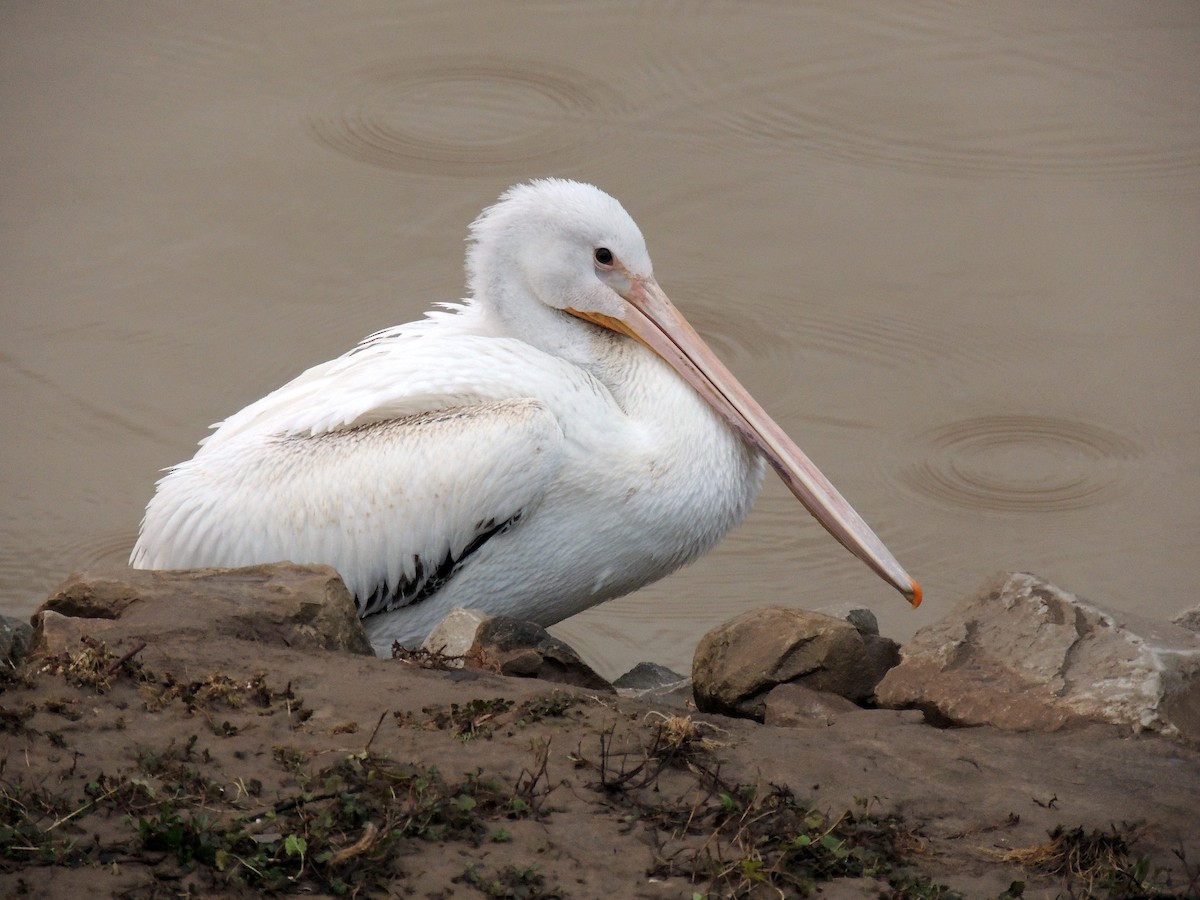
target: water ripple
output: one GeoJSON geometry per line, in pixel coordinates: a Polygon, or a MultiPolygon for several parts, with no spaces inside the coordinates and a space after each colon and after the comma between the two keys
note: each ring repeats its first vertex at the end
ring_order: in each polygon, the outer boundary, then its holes
{"type": "Polygon", "coordinates": [[[707,343],[727,365],[737,368],[742,360],[753,360],[760,365],[767,359],[781,359],[794,349],[796,336],[778,314],[788,301],[784,299],[758,296],[752,301],[740,300],[741,291],[731,279],[706,275],[671,277],[667,282],[667,290],[684,312],[688,320],[704,337],[707,343]]]}
{"type": "Polygon", "coordinates": [[[994,363],[1003,359],[1003,349],[989,347],[966,330],[940,327],[923,320],[891,314],[877,307],[852,308],[827,302],[815,302],[771,292],[759,292],[747,300],[744,289],[722,276],[700,276],[667,279],[665,286],[690,321],[728,366],[736,369],[740,360],[754,360],[759,367],[765,362],[789,363],[794,359],[819,355],[855,361],[871,369],[885,370],[912,366],[914,359],[936,360],[939,366],[948,368],[963,364],[973,366],[994,363]]]}
{"type": "Polygon", "coordinates": [[[933,429],[918,438],[918,443],[929,446],[925,460],[900,472],[899,478],[906,487],[938,503],[976,510],[1047,512],[1080,509],[1108,501],[1124,487],[1127,475],[1125,464],[1141,455],[1141,448],[1129,439],[1099,426],[1047,416],[1021,415],[998,415],[966,419],[933,429]]]}
{"type": "Polygon", "coordinates": [[[9,616],[28,616],[54,588],[74,572],[119,568],[126,565],[136,536],[135,529],[124,528],[67,536],[60,530],[27,527],[20,529],[5,529],[0,534],[0,611],[9,616]]]}
{"type": "Polygon", "coordinates": [[[746,101],[720,111],[721,132],[839,162],[934,174],[1047,177],[1177,188],[1182,184],[1194,189],[1200,176],[1200,133],[1195,126],[1196,103],[1178,88],[1185,80],[1164,62],[1161,72],[1138,57],[1108,58],[1091,46],[1066,54],[1050,46],[996,47],[946,44],[932,41],[884,51],[878,58],[799,63],[756,76],[753,83],[742,83],[746,101]],[[985,95],[979,95],[979,71],[989,72],[985,95]],[[1089,104],[1071,103],[1071,97],[1091,97],[1089,104]],[[880,109],[902,110],[904,114],[878,115],[880,109]]]}
{"type": "Polygon", "coordinates": [[[614,94],[597,80],[568,68],[525,60],[476,58],[411,60],[377,64],[346,75],[327,94],[330,105],[309,115],[308,132],[321,144],[352,159],[369,164],[416,173],[457,176],[483,176],[509,173],[515,168],[534,170],[553,162],[562,165],[572,161],[574,151],[595,141],[606,110],[620,105],[614,94]]]}
{"type": "MultiPolygon", "coordinates": [[[[136,529],[126,527],[88,533],[54,541],[48,549],[58,559],[66,561],[66,566],[72,571],[84,571],[95,569],[117,568],[126,566],[137,535],[136,529]]],[[[68,573],[64,570],[61,575],[65,578],[68,573]]]]}

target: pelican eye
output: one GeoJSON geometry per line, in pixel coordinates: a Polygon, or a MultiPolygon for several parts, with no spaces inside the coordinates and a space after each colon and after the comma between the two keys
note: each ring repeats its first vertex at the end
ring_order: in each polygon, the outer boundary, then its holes
{"type": "Polygon", "coordinates": [[[614,260],[614,255],[608,248],[600,247],[595,250],[594,257],[597,264],[604,266],[609,266],[613,264],[614,260]]]}

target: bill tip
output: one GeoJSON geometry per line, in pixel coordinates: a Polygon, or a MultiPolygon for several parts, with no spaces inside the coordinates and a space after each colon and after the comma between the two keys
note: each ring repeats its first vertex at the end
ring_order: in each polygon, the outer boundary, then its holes
{"type": "Polygon", "coordinates": [[[914,579],[910,579],[910,589],[906,592],[911,605],[914,609],[920,606],[923,598],[922,588],[918,582],[914,579]]]}

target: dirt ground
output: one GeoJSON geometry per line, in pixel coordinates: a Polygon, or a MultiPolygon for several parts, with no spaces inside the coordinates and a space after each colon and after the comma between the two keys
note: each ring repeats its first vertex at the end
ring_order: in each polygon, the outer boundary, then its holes
{"type": "Polygon", "coordinates": [[[1115,897],[1200,895],[1200,752],[1157,738],[1123,737],[1104,727],[1045,735],[931,728],[916,711],[865,710],[841,716],[831,727],[786,729],[695,713],[684,696],[644,702],[523,679],[424,668],[413,663],[193,635],[148,642],[106,634],[107,643],[86,639],[69,655],[36,659],[6,677],[0,700],[0,895],[19,897],[115,896],[120,897],[243,896],[292,892],[323,896],[668,898],[725,897],[1115,897]]]}

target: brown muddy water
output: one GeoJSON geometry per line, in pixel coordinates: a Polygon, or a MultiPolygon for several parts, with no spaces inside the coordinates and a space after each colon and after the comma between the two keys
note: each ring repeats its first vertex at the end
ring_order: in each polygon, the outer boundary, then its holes
{"type": "Polygon", "coordinates": [[[824,533],[771,475],[754,514],[710,556],[665,581],[556,627],[609,676],[644,658],[687,670],[695,641],[707,628],[753,605],[868,602],[889,634],[904,639],[997,569],[1029,569],[1096,600],[1162,618],[1195,601],[1200,566],[1200,5],[1193,2],[1088,4],[872,3],[71,3],[41,0],[0,5],[2,232],[0,611],[24,615],[70,570],[124,563],[159,469],[190,456],[207,426],[373,331],[461,295],[465,226],[510,183],[550,173],[594,182],[619,198],[645,231],[661,284],[736,373],[850,499],[927,590],[916,612],[824,533]]]}

